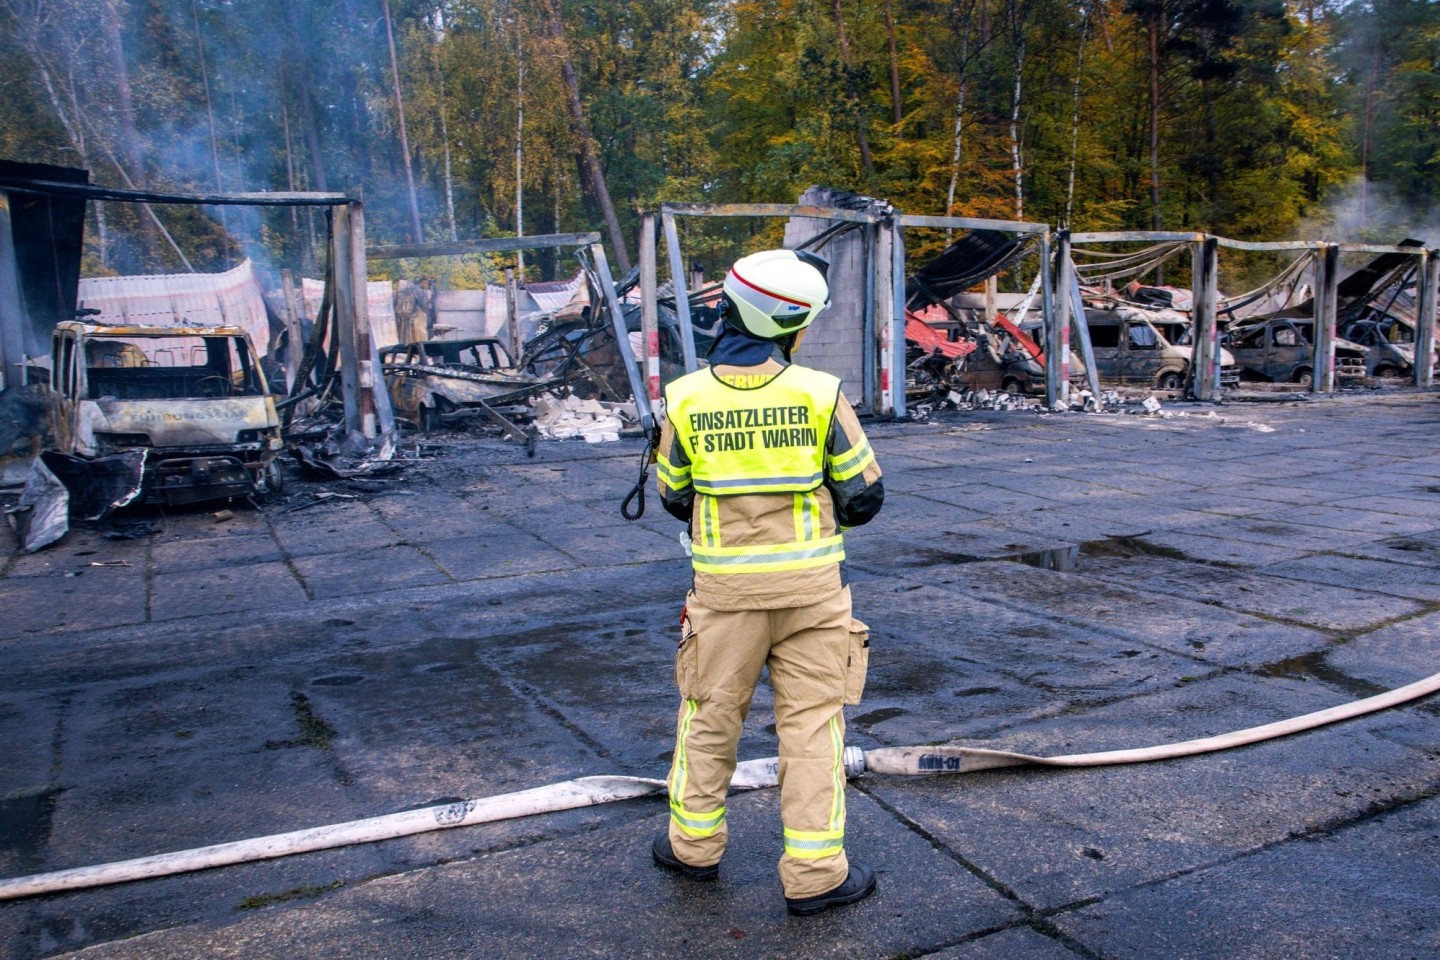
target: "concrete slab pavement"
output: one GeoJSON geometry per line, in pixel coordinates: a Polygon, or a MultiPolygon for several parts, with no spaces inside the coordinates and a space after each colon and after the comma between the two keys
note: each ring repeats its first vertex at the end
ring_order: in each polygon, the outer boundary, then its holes
{"type": "MultiPolygon", "coordinates": [[[[0,877],[78,866],[533,787],[596,773],[663,776],[672,745],[674,626],[688,575],[669,520],[654,502],[639,525],[617,516],[636,469],[637,445],[542,444],[532,461],[512,444],[450,436],[445,455],[395,480],[310,506],[312,486],[292,485],[290,502],[218,523],[207,509],[149,515],[156,536],[119,542],[82,529],[45,553],[0,562],[0,877]]],[[[647,843],[665,821],[660,800],[640,800],[107,888],[0,903],[0,958],[85,957],[922,957],[947,958],[1422,957],[1440,954],[1440,877],[1431,864],[1440,788],[1439,706],[1424,703],[1228,753],[1142,766],[1067,771],[1019,769],[947,778],[861,778],[850,793],[850,855],[881,868],[880,892],[865,903],[809,920],[786,917],[774,871],[780,829],[774,789],[731,798],[732,844],[717,884],[697,887],[651,866],[647,843]]],[[[1169,408],[1188,417],[944,414],[926,423],[868,424],[892,497],[878,521],[847,538],[858,616],[872,626],[873,659],[865,703],[847,710],[850,743],[866,748],[943,741],[1056,754],[1184,740],[1294,716],[1418,679],[1440,663],[1440,477],[1434,393],[1386,392],[1323,401],[1169,408]]],[[[742,758],[775,753],[769,693],[761,690],[741,741],[742,758]]]]}

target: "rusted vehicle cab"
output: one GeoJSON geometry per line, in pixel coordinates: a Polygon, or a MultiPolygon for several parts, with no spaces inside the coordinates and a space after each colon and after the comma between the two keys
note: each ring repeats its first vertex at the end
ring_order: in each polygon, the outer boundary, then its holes
{"type": "MultiPolygon", "coordinates": [[[[1103,381],[1123,384],[1152,386],[1164,390],[1177,390],[1184,387],[1192,360],[1189,319],[1171,310],[1150,311],[1121,306],[1111,310],[1086,309],[1085,316],[1099,378],[1103,381]]],[[[1239,382],[1239,370],[1232,355],[1221,349],[1221,387],[1233,386],[1239,382]]]]}
{"type": "MultiPolygon", "coordinates": [[[[1229,331],[1227,348],[1235,358],[1244,379],[1277,383],[1294,383],[1308,389],[1314,384],[1314,321],[1310,318],[1289,318],[1275,317],[1262,322],[1235,327],[1229,331]]],[[[1361,379],[1367,375],[1364,348],[1347,340],[1337,338],[1335,346],[1335,373],[1337,380],[1350,381],[1361,379]]]]}
{"type": "Polygon", "coordinates": [[[55,327],[50,385],[55,395],[51,421],[58,450],[82,457],[96,457],[137,449],[146,452],[143,501],[171,505],[273,492],[281,485],[276,457],[282,446],[279,417],[247,334],[239,327],[151,327],[110,325],[66,321],[55,327]]]}

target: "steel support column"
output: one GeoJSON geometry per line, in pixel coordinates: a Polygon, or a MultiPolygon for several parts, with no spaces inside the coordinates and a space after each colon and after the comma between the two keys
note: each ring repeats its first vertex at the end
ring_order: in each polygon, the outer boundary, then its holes
{"type": "Polygon", "coordinates": [[[1326,243],[1321,245],[1315,264],[1315,292],[1314,297],[1315,331],[1313,389],[1316,393],[1332,393],[1335,385],[1334,366],[1337,311],[1337,289],[1339,278],[1339,245],[1326,243]]]}
{"type": "MultiPolygon", "coordinates": [[[[658,282],[657,273],[655,214],[646,213],[642,217],[639,252],[639,276],[641,295],[641,322],[643,367],[648,397],[653,409],[657,405],[660,398],[660,355],[658,325],[658,310],[656,299],[658,282]]],[[[683,285],[677,284],[677,300],[685,295],[683,285]]]]}
{"type": "Polygon", "coordinates": [[[27,321],[15,258],[9,197],[0,191],[0,389],[24,384],[25,341],[24,332],[27,321]]]}
{"type": "Polygon", "coordinates": [[[1067,231],[1065,235],[1064,256],[1057,258],[1062,268],[1057,281],[1059,298],[1063,301],[1070,328],[1079,344],[1081,359],[1084,365],[1087,383],[1097,410],[1101,402],[1101,390],[1093,348],[1086,319],[1083,298],[1080,290],[1078,273],[1072,259],[1070,239],[1067,231]]]}
{"type": "Polygon", "coordinates": [[[519,293],[516,269],[507,267],[503,270],[505,297],[505,328],[506,344],[513,360],[518,364],[521,350],[518,321],[519,301],[519,293]]]}
{"type": "MultiPolygon", "coordinates": [[[[331,224],[331,254],[335,276],[332,343],[340,348],[339,371],[346,429],[347,433],[362,433],[362,415],[359,403],[359,379],[356,348],[357,302],[351,251],[351,219],[352,205],[342,205],[334,209],[331,224]]],[[[360,302],[364,303],[366,299],[362,291],[360,302]]]]}
{"type": "Polygon", "coordinates": [[[1216,318],[1217,300],[1218,244],[1216,237],[1202,236],[1192,245],[1193,340],[1190,390],[1195,399],[1203,401],[1217,400],[1220,396],[1220,350],[1216,318]]]}
{"type": "Polygon", "coordinates": [[[686,372],[693,372],[698,366],[684,265],[674,216],[662,207],[661,220],[666,243],[671,280],[675,293],[675,312],[680,332],[681,345],[686,372]]]}
{"type": "MultiPolygon", "coordinates": [[[[1039,268],[1041,281],[1042,313],[1046,335],[1045,367],[1046,381],[1046,405],[1048,409],[1067,408],[1069,401],[1069,324],[1056,309],[1054,290],[1050,235],[1047,231],[1040,236],[1039,268]]],[[[1058,247],[1061,255],[1068,260],[1070,238],[1068,232],[1061,232],[1058,247]]]]}
{"type": "Polygon", "coordinates": [[[889,299],[887,315],[886,334],[890,347],[887,367],[892,399],[891,413],[899,419],[907,416],[905,388],[906,350],[904,334],[905,318],[905,262],[904,233],[898,218],[891,217],[884,221],[881,228],[888,234],[890,251],[889,270],[889,299]]]}
{"type": "Polygon", "coordinates": [[[335,208],[332,231],[333,255],[336,275],[335,340],[340,348],[340,372],[347,434],[357,435],[367,441],[390,438],[394,429],[393,417],[369,321],[363,203],[353,202],[335,208]]]}
{"type": "Polygon", "coordinates": [[[878,381],[882,375],[878,360],[880,350],[875,321],[875,272],[877,261],[877,229],[872,223],[862,227],[863,237],[864,291],[862,309],[862,399],[864,409],[874,412],[884,412],[879,400],[878,381]]]}
{"type": "Polygon", "coordinates": [[[631,347],[622,310],[616,293],[614,281],[602,243],[596,242],[589,247],[601,288],[600,294],[611,316],[616,345],[626,370],[628,384],[635,400],[642,427],[647,433],[652,430],[656,422],[653,408],[649,402],[644,380],[631,347]]]}
{"type": "Polygon", "coordinates": [[[1417,306],[1416,362],[1414,366],[1416,387],[1424,388],[1432,386],[1434,382],[1434,362],[1433,355],[1437,316],[1437,303],[1440,299],[1440,255],[1440,248],[1428,250],[1421,258],[1418,269],[1419,287],[1417,306]],[[1428,362],[1424,359],[1426,346],[1430,347],[1431,358],[1428,362]]]}

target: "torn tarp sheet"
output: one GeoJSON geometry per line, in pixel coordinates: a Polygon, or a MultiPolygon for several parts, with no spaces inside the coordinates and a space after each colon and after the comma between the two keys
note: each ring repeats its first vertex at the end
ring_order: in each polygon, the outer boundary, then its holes
{"type": "Polygon", "coordinates": [[[30,473],[18,504],[7,512],[7,518],[16,532],[22,548],[26,553],[33,553],[61,539],[68,530],[69,495],[65,486],[38,457],[32,464],[30,473]]]}

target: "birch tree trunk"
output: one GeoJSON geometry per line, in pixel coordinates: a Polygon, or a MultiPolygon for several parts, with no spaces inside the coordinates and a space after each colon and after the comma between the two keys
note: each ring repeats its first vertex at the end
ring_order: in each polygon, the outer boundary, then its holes
{"type": "MultiPolygon", "coordinates": [[[[1159,167],[1160,91],[1160,34],[1162,26],[1163,0],[1155,0],[1151,5],[1147,22],[1147,52],[1149,83],[1149,133],[1150,187],[1152,210],[1152,229],[1158,231],[1162,225],[1160,172],[1159,167]]],[[[1164,267],[1162,263],[1156,269],[1154,282],[1158,285],[1164,285],[1164,267]]]]}
{"type": "Polygon", "coordinates": [[[1025,52],[1024,24],[1016,0],[1009,2],[1010,22],[1014,55],[1014,80],[1009,131],[1013,174],[1015,183],[1015,218],[1022,221],[1024,214],[1024,173],[1019,132],[1025,52]]]}
{"type": "Polygon", "coordinates": [[[953,149],[951,161],[951,175],[949,181],[945,211],[947,216],[953,214],[962,154],[963,134],[963,123],[968,76],[970,25],[968,15],[962,36],[961,65],[958,81],[959,88],[957,98],[953,139],[953,149]]]}
{"type": "MultiPolygon", "coordinates": [[[[205,99],[209,128],[209,134],[215,180],[216,193],[224,193],[214,114],[205,55],[203,34],[200,23],[197,2],[190,0],[195,33],[195,45],[205,99]]],[[[232,263],[227,209],[223,204],[217,208],[224,237],[224,262],[227,270],[231,269],[232,263]]],[[[298,216],[296,209],[291,207],[292,220],[298,233],[298,216]]],[[[289,134],[287,117],[286,129],[287,165],[289,162],[289,134]]],[[[293,191],[293,168],[291,174],[291,190],[293,191]]]]}
{"type": "Polygon", "coordinates": [[[438,69],[437,62],[438,88],[440,104],[439,117],[442,137],[447,220],[449,239],[454,242],[458,241],[458,233],[454,199],[451,146],[448,131],[446,96],[443,71],[438,69]]]}
{"type": "MultiPolygon", "coordinates": [[[[517,238],[524,236],[523,201],[523,153],[525,68],[523,38],[517,29],[516,43],[517,47],[517,113],[515,137],[515,230],[517,238]]],[[[516,251],[518,273],[523,283],[524,273],[524,251],[516,251]]]]}
{"type": "Polygon", "coordinates": [[[893,0],[886,0],[884,11],[887,36],[892,107],[892,119],[899,137],[899,127],[903,120],[903,108],[900,83],[895,27],[893,13],[893,0]]]}
{"type": "Polygon", "coordinates": [[[312,187],[321,192],[328,192],[329,188],[321,147],[316,107],[312,89],[310,65],[302,41],[307,34],[300,19],[300,5],[296,3],[285,4],[288,30],[287,55],[281,65],[282,75],[294,99],[306,151],[309,155],[312,187]]]}
{"type": "Polygon", "coordinates": [[[1090,12],[1088,6],[1083,9],[1077,48],[1076,65],[1073,89],[1071,153],[1068,172],[1066,198],[1064,214],[1064,227],[1069,228],[1072,222],[1076,175],[1078,160],[1078,142],[1080,123],[1082,79],[1085,47],[1088,34],[1090,12]]]}
{"type": "MultiPolygon", "coordinates": [[[[114,131],[114,138],[118,143],[118,158],[125,175],[134,186],[145,184],[143,149],[134,113],[132,88],[124,51],[119,4],[120,0],[106,0],[104,7],[104,24],[109,71],[114,93],[118,129],[114,131]]],[[[145,204],[136,204],[138,211],[138,237],[140,262],[148,265],[158,246],[153,220],[153,214],[145,204]]]]}
{"type": "Polygon", "coordinates": [[[1150,189],[1152,209],[1152,229],[1161,230],[1161,190],[1159,166],[1160,90],[1160,62],[1159,53],[1162,7],[1159,2],[1152,4],[1147,21],[1147,62],[1149,85],[1149,139],[1150,189]]]}

